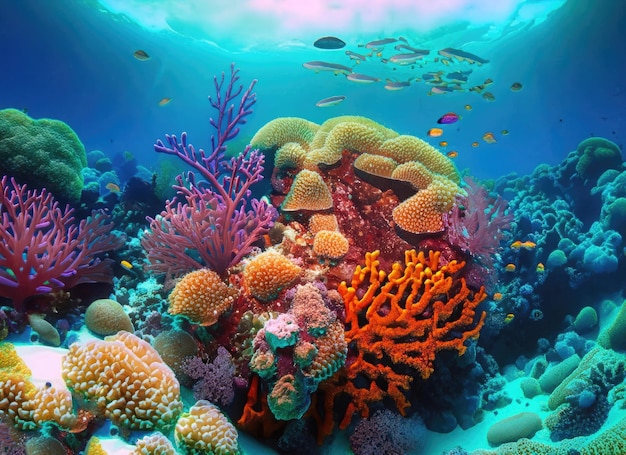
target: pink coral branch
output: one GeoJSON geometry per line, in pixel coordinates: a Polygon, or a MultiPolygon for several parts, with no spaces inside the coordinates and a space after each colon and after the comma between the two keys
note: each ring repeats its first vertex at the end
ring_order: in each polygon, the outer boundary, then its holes
{"type": "Polygon", "coordinates": [[[102,268],[96,254],[119,247],[123,240],[111,235],[112,224],[106,222],[106,217],[94,214],[90,220],[83,220],[77,226],[73,216],[73,210],[67,206],[62,210],[58,203],[48,191],[27,190],[25,185],[20,185],[4,176],[1,181],[0,206],[1,221],[0,234],[0,295],[12,300],[14,308],[19,312],[24,311],[24,303],[26,299],[35,295],[48,293],[54,290],[68,287],[83,281],[99,281],[102,277],[102,268]]]}

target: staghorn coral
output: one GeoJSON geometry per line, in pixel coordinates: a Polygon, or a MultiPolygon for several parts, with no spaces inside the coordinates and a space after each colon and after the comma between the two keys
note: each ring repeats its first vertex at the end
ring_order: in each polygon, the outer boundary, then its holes
{"type": "Polygon", "coordinates": [[[200,400],[178,419],[175,429],[176,444],[183,453],[190,455],[202,455],[206,454],[219,455],[236,455],[240,453],[237,431],[222,412],[213,404],[204,400],[200,400]]]}
{"type": "Polygon", "coordinates": [[[182,409],[179,384],[173,373],[161,359],[157,352],[149,344],[130,333],[121,331],[117,335],[100,340],[72,344],[62,363],[62,375],[69,389],[95,404],[102,413],[116,424],[124,428],[146,430],[171,428],[182,409]]]}
{"type": "MultiPolygon", "coordinates": [[[[428,378],[434,370],[433,363],[438,352],[445,350],[456,350],[460,356],[465,353],[467,340],[477,338],[484,321],[485,313],[476,321],[476,307],[486,296],[484,288],[474,291],[468,288],[464,279],[457,276],[466,263],[453,261],[445,265],[439,265],[440,253],[432,251],[427,255],[412,250],[406,251],[404,264],[395,263],[389,274],[379,268],[378,251],[366,254],[365,265],[356,268],[350,285],[342,281],[338,289],[344,300],[346,311],[346,341],[355,348],[345,367],[325,385],[325,411],[331,410],[336,395],[348,394],[350,402],[339,427],[345,429],[356,411],[364,417],[369,416],[369,404],[387,397],[393,399],[399,412],[404,414],[410,404],[405,395],[414,377],[428,378]],[[363,388],[363,379],[369,385],[363,388]]],[[[332,411],[324,424],[326,432],[332,427],[332,411]]]]}
{"type": "Polygon", "coordinates": [[[170,304],[168,310],[169,314],[179,314],[187,317],[192,321],[204,326],[209,326],[215,324],[221,315],[231,308],[237,295],[238,291],[223,282],[217,273],[208,269],[201,269],[187,274],[178,282],[170,294],[169,299],[170,304]]]}

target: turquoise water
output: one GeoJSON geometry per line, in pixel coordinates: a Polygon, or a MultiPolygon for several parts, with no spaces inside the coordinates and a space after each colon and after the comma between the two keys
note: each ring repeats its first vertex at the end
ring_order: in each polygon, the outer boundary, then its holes
{"type": "MultiPolygon", "coordinates": [[[[313,0],[307,3],[266,0],[203,1],[9,0],[0,3],[0,166],[4,196],[0,200],[0,330],[6,350],[13,343],[33,374],[25,374],[0,354],[0,454],[95,453],[96,435],[107,453],[132,453],[139,438],[160,429],[172,445],[170,453],[214,453],[185,441],[183,423],[197,399],[214,402],[225,424],[217,434],[238,434],[242,453],[468,454],[625,454],[626,176],[623,148],[626,131],[626,3],[620,0],[401,1],[313,0]],[[131,327],[145,352],[155,349],[158,359],[129,361],[126,346],[110,360],[125,371],[168,371],[151,385],[181,384],[169,403],[175,417],[151,420],[145,433],[112,413],[109,396],[98,401],[94,394],[108,387],[105,372],[88,392],[66,371],[75,350],[122,329],[131,327]],[[231,64],[237,70],[235,88],[253,86],[256,100],[225,153],[237,157],[249,143],[266,155],[263,173],[252,154],[250,172],[260,176],[240,201],[215,189],[228,187],[227,159],[218,153],[217,167],[184,164],[175,153],[156,153],[154,143],[187,131],[190,143],[211,152],[216,80],[230,81],[231,64]],[[370,285],[352,274],[374,250],[380,250],[378,270],[411,269],[417,261],[450,284],[430,294],[415,279],[405,290],[388,281],[388,296],[354,309],[370,285]],[[8,408],[44,406],[27,393],[29,402],[8,393],[13,374],[45,390],[48,381],[73,403],[49,405],[71,415],[71,424],[18,417],[8,408]],[[41,200],[12,209],[23,194],[20,184],[42,191],[71,206],[76,221],[32,221],[27,216],[48,203],[41,200]],[[95,299],[119,301],[111,328],[100,333],[85,311],[95,299]],[[420,166],[397,178],[354,163],[358,156],[420,166]],[[315,214],[333,215],[328,244],[317,232],[315,214]],[[241,420],[247,398],[265,413],[247,425],[241,420]],[[184,275],[200,269],[212,271],[197,286],[178,284],[184,275]],[[96,236],[83,238],[68,226],[89,219],[96,236]],[[337,50],[315,47],[316,40],[327,35],[344,41],[337,50]],[[30,118],[64,122],[62,134],[48,124],[30,131],[30,118]],[[313,174],[322,184],[294,191],[298,181],[313,174]],[[203,184],[187,178],[176,189],[176,174],[192,169],[203,184]],[[425,304],[410,314],[410,285],[425,304]],[[396,136],[421,144],[399,151],[396,136]],[[66,251],[59,248],[59,239],[81,241],[66,251]],[[284,143],[296,141],[303,150],[290,155],[284,143]],[[325,127],[337,133],[337,143],[325,142],[325,127]],[[240,225],[226,206],[244,210],[240,225]],[[420,261],[404,254],[410,248],[426,254],[420,261]],[[340,100],[322,108],[315,104],[331,96],[340,100]],[[393,61],[417,51],[407,65],[393,61]],[[403,331],[434,319],[432,327],[403,331]]],[[[251,176],[237,173],[245,191],[251,176]]],[[[217,453],[237,453],[236,445],[217,453]]]]}

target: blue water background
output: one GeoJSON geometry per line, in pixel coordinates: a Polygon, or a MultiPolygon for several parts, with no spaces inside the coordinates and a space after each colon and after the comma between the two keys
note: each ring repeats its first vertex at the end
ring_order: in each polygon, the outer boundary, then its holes
{"type": "MultiPolygon", "coordinates": [[[[261,126],[277,116],[300,116],[319,123],[331,117],[348,114],[367,116],[399,132],[425,138],[436,146],[443,138],[451,144],[443,151],[458,150],[457,166],[480,178],[494,178],[511,172],[528,173],[539,163],[557,164],[580,142],[590,136],[602,136],[622,145],[626,134],[626,2],[619,0],[570,0],[541,24],[491,43],[463,43],[463,34],[437,37],[438,46],[464,48],[491,61],[481,67],[458,62],[448,71],[474,69],[470,81],[478,83],[489,77],[495,81],[489,89],[497,99],[492,103],[471,92],[427,96],[428,86],[419,82],[400,92],[383,91],[382,84],[360,85],[329,73],[316,74],[301,67],[308,60],[325,60],[350,65],[342,50],[324,51],[308,46],[233,53],[178,34],[149,31],[126,19],[104,12],[93,2],[70,0],[13,0],[0,3],[0,45],[2,49],[0,108],[26,109],[33,118],[47,117],[63,120],[75,130],[88,151],[98,149],[110,155],[130,150],[141,163],[156,171],[156,159],[152,144],[166,133],[188,132],[196,146],[208,146],[211,132],[208,120],[213,113],[206,97],[214,93],[212,76],[228,69],[232,61],[241,69],[241,82],[246,85],[254,78],[258,79],[255,112],[241,132],[244,143],[261,126]],[[460,122],[446,127],[442,138],[428,138],[425,131],[436,125],[438,117],[451,110],[463,116],[460,122]],[[347,95],[345,103],[325,109],[315,107],[315,102],[330,95],[347,95]],[[153,58],[142,63],[131,55],[137,49],[145,49],[153,58]],[[480,137],[489,130],[498,138],[497,144],[486,144],[480,137]],[[519,92],[510,91],[512,82],[521,82],[525,88],[519,92]],[[173,102],[161,107],[157,102],[164,97],[171,97],[173,102]],[[511,133],[506,137],[499,134],[504,128],[511,133]],[[464,111],[464,104],[471,104],[472,111],[464,111]],[[474,149],[470,144],[476,140],[481,144],[474,149]]],[[[398,74],[379,62],[369,64],[368,71],[384,78],[398,74]]],[[[393,30],[372,30],[368,40],[392,34],[393,30]]],[[[417,77],[431,68],[413,70],[417,77]]],[[[346,49],[359,50],[353,41],[346,49]]],[[[219,44],[228,49],[227,37],[219,44]]]]}

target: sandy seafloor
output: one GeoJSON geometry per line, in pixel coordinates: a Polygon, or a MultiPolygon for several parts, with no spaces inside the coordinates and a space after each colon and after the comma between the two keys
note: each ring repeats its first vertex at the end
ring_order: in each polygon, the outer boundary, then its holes
{"type": "MultiPolygon", "coordinates": [[[[537,413],[543,421],[552,412],[547,405],[549,394],[541,394],[529,399],[523,395],[520,384],[526,373],[513,366],[506,366],[502,372],[507,381],[504,391],[512,400],[509,405],[492,411],[485,411],[482,421],[470,428],[464,430],[457,426],[451,433],[439,433],[426,430],[422,445],[412,454],[437,455],[459,446],[468,451],[493,448],[489,446],[486,435],[491,425],[498,421],[519,413],[528,411],[537,413]]],[[[18,353],[32,371],[32,381],[37,386],[42,386],[47,382],[57,389],[66,387],[61,375],[61,362],[66,349],[35,345],[29,342],[20,342],[11,337],[7,341],[14,342],[18,353]]],[[[108,435],[109,428],[105,426],[94,434],[100,438],[103,447],[109,455],[128,455],[135,447],[124,442],[121,438],[108,435]]],[[[239,432],[239,442],[244,454],[256,455],[277,454],[274,450],[263,445],[245,432],[239,432]]],[[[322,454],[352,454],[346,433],[342,431],[335,431],[332,443],[324,447],[322,454]]],[[[584,438],[591,440],[615,424],[626,415],[626,408],[619,401],[614,404],[604,425],[595,433],[584,438]]],[[[612,322],[618,311],[617,305],[612,311],[600,316],[598,327],[589,337],[593,337],[612,322]]],[[[550,444],[549,431],[544,427],[531,440],[550,444]]],[[[181,387],[181,394],[186,405],[193,405],[193,398],[189,390],[181,387]]],[[[78,342],[96,338],[84,327],[79,334],[78,342]]],[[[28,340],[30,336],[30,329],[20,335],[20,340],[28,340]]]]}

